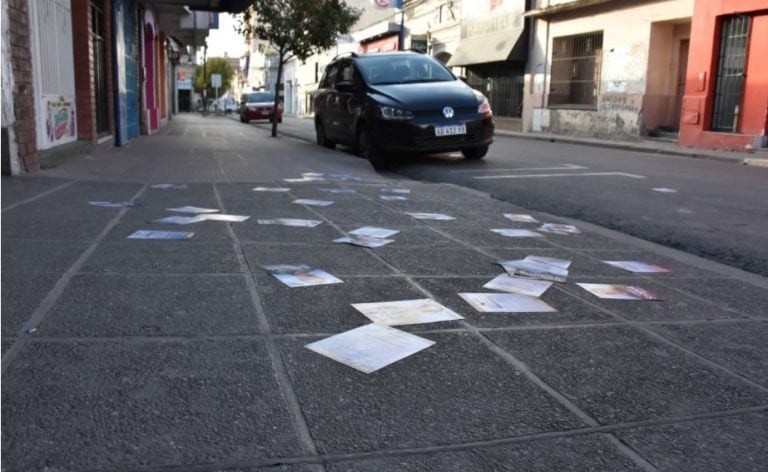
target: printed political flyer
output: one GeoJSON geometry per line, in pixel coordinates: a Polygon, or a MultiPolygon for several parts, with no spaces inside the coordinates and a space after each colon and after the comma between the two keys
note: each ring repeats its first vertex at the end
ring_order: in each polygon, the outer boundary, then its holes
{"type": "Polygon", "coordinates": [[[599,298],[604,299],[629,300],[663,301],[663,298],[651,291],[640,287],[624,285],[596,284],[586,283],[575,284],[583,288],[599,298]]]}
{"type": "Polygon", "coordinates": [[[392,326],[418,324],[457,320],[464,319],[460,315],[431,299],[399,300],[398,301],[352,304],[353,307],[375,323],[383,325],[392,326]]]}
{"type": "Polygon", "coordinates": [[[533,312],[555,312],[556,310],[548,304],[537,298],[521,294],[509,293],[459,293],[459,296],[472,306],[479,312],[503,312],[510,313],[533,312]]]}

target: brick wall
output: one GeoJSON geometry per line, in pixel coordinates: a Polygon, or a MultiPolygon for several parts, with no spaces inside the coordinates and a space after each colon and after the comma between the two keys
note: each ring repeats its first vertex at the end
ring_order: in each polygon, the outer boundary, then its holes
{"type": "Polygon", "coordinates": [[[90,33],[91,15],[90,0],[72,0],[71,5],[73,37],[74,68],[78,139],[93,141],[97,139],[96,124],[96,113],[95,94],[93,83],[95,71],[92,50],[93,41],[90,33]]]}
{"type": "Polygon", "coordinates": [[[36,143],[36,132],[35,111],[30,44],[30,30],[28,4],[27,0],[8,0],[11,52],[11,61],[14,77],[14,86],[13,97],[16,122],[14,126],[16,134],[19,155],[27,172],[33,172],[39,170],[38,150],[36,143]]]}

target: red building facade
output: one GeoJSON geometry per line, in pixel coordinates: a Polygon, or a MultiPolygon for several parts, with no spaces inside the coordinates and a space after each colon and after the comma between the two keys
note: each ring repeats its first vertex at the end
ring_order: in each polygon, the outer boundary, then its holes
{"type": "Polygon", "coordinates": [[[694,11],[685,91],[681,113],[679,144],[683,146],[712,149],[739,150],[767,146],[765,136],[768,131],[768,17],[768,0],[696,0],[694,11]]]}

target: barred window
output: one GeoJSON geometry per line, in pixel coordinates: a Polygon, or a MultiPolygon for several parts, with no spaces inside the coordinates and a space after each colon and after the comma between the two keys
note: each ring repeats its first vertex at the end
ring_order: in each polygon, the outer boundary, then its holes
{"type": "Polygon", "coordinates": [[[554,38],[551,75],[551,81],[548,102],[550,106],[565,105],[587,106],[596,107],[599,90],[603,32],[592,32],[577,35],[554,38]]]}

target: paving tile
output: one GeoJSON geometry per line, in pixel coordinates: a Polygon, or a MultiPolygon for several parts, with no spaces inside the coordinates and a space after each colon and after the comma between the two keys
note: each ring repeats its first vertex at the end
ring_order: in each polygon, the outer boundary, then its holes
{"type": "Polygon", "coordinates": [[[193,240],[170,241],[158,240],[125,240],[127,241],[102,242],[83,266],[82,272],[143,273],[169,273],[206,274],[239,273],[240,269],[231,241],[217,241],[197,242],[193,240]]]}
{"type": "MultiPolygon", "coordinates": [[[[2,176],[2,182],[0,188],[2,199],[3,209],[11,205],[37,196],[43,193],[71,181],[67,179],[49,178],[43,178],[24,175],[26,176],[14,176],[12,177],[2,176]]],[[[10,211],[19,211],[23,213],[22,209],[10,211]]]]}
{"type": "Polygon", "coordinates": [[[70,240],[89,241],[95,238],[106,227],[110,220],[116,216],[118,208],[101,208],[91,207],[85,202],[85,211],[97,210],[98,215],[91,215],[83,213],[73,217],[71,210],[58,212],[54,209],[32,211],[25,206],[25,212],[13,210],[7,214],[3,214],[2,221],[2,236],[3,240],[11,238],[37,240],[70,240]]]}
{"type": "Polygon", "coordinates": [[[544,472],[582,470],[638,471],[643,470],[622,454],[611,444],[601,436],[595,435],[582,436],[526,442],[504,446],[477,448],[465,450],[356,460],[345,462],[330,463],[326,469],[330,472],[373,472],[386,471],[390,472],[433,471],[465,471],[490,472],[502,471],[515,472],[519,471],[544,472]]]}
{"type": "Polygon", "coordinates": [[[258,332],[256,313],[247,291],[244,277],[240,275],[214,276],[111,275],[80,275],[73,278],[52,311],[41,324],[38,332],[39,336],[166,336],[253,334],[258,332]]]}
{"type": "Polygon", "coordinates": [[[437,342],[433,346],[376,372],[366,375],[302,347],[315,339],[283,340],[280,344],[297,396],[318,449],[322,453],[339,453],[450,444],[558,430],[583,426],[578,419],[532,384],[521,374],[493,354],[475,339],[465,334],[430,333],[424,337],[437,342]],[[439,392],[434,389],[435,385],[441,385],[439,392]]]}
{"type": "Polygon", "coordinates": [[[561,329],[494,332],[486,334],[492,341],[528,365],[533,372],[603,424],[637,421],[673,416],[697,414],[767,404],[768,394],[705,364],[631,327],[615,326],[611,327],[585,327],[561,329]]]}
{"type": "Polygon", "coordinates": [[[713,361],[768,387],[768,334],[768,322],[739,321],[735,322],[702,323],[674,325],[648,325],[650,329],[676,342],[713,361]]]}
{"type": "Polygon", "coordinates": [[[60,277],[60,274],[48,273],[20,273],[12,272],[3,274],[2,281],[2,294],[1,311],[2,337],[16,336],[32,315],[34,311],[48,294],[60,277]]]}
{"type": "Polygon", "coordinates": [[[377,252],[382,258],[402,272],[409,275],[421,275],[425,276],[436,275],[498,275],[498,270],[493,259],[474,250],[462,248],[397,248],[394,243],[378,249],[377,252]]]}
{"type": "Polygon", "coordinates": [[[569,323],[615,322],[616,319],[596,308],[556,288],[555,284],[542,295],[541,299],[559,311],[548,313],[482,313],[477,311],[460,297],[457,293],[468,292],[494,292],[482,287],[494,277],[490,276],[486,278],[415,278],[417,283],[434,295],[435,299],[465,317],[470,324],[483,328],[492,328],[569,323]]]}
{"type": "Polygon", "coordinates": [[[259,225],[254,218],[241,224],[233,225],[233,229],[239,240],[243,242],[283,243],[310,244],[330,244],[335,239],[341,237],[341,232],[324,221],[316,215],[304,215],[299,219],[321,221],[321,224],[313,228],[305,227],[293,227],[278,225],[259,225]]]}
{"type": "MultiPolygon", "coordinates": [[[[619,274],[615,271],[620,270],[574,251],[550,247],[544,248],[516,248],[512,247],[504,248],[490,248],[485,251],[495,256],[494,261],[523,259],[531,255],[556,258],[571,261],[569,269],[569,280],[575,277],[590,277],[613,278],[623,276],[625,279],[629,273],[619,274]]],[[[498,266],[500,273],[505,273],[502,267],[498,266]]]]}
{"type": "MultiPolygon", "coordinates": [[[[344,283],[309,287],[290,288],[271,277],[257,277],[258,288],[263,300],[264,308],[274,333],[338,333],[356,328],[371,322],[368,318],[352,307],[352,303],[361,303],[417,299],[425,298],[424,294],[412,286],[406,279],[397,277],[376,278],[366,277],[344,277],[344,283]]],[[[457,327],[456,322],[443,322],[411,326],[415,330],[433,329],[444,327],[457,327]]]]}
{"type": "Polygon", "coordinates": [[[5,354],[11,347],[14,343],[15,342],[15,338],[8,338],[4,336],[1,342],[2,355],[4,356],[5,354]]]}
{"type": "Polygon", "coordinates": [[[701,471],[716,472],[749,472],[765,470],[768,459],[768,414],[762,413],[750,413],[715,419],[708,419],[620,431],[615,434],[627,443],[662,471],[697,472],[701,471]]]}
{"type": "MultiPolygon", "coordinates": [[[[371,250],[346,244],[334,243],[319,245],[290,245],[268,244],[243,244],[243,250],[253,272],[258,274],[262,273],[261,266],[283,264],[305,264],[315,268],[322,269],[342,279],[344,275],[389,275],[395,272],[369,252],[371,250]]],[[[384,248],[379,248],[372,251],[379,251],[384,248]]]]}
{"type": "Polygon", "coordinates": [[[712,303],[695,298],[675,290],[666,282],[662,280],[651,280],[647,278],[616,278],[608,279],[589,277],[569,277],[568,282],[563,288],[569,292],[593,304],[627,319],[635,321],[665,321],[698,320],[732,318],[740,316],[712,303]],[[663,297],[664,301],[645,301],[600,299],[575,283],[603,283],[636,286],[647,289],[663,297]]]}
{"type": "Polygon", "coordinates": [[[704,281],[698,280],[678,280],[674,281],[674,287],[710,301],[716,305],[744,314],[768,319],[768,290],[736,280],[720,278],[704,281]]]}
{"type": "Polygon", "coordinates": [[[421,225],[421,221],[415,219],[396,210],[389,208],[378,203],[360,199],[355,201],[336,199],[331,194],[322,198],[326,200],[334,200],[335,204],[324,207],[311,207],[321,214],[338,225],[354,225],[363,226],[367,225],[380,226],[416,226],[421,225]]]}
{"type": "Polygon", "coordinates": [[[500,235],[491,231],[494,228],[507,228],[534,229],[520,226],[508,225],[501,221],[498,225],[484,228],[480,227],[451,227],[440,228],[441,231],[456,239],[474,247],[511,249],[528,248],[534,251],[539,249],[552,250],[552,245],[547,242],[546,237],[529,237],[513,238],[500,235]]]}
{"type": "Polygon", "coordinates": [[[135,469],[144,466],[160,467],[182,464],[253,461],[266,457],[301,455],[302,451],[263,346],[257,341],[216,341],[169,342],[49,343],[37,341],[26,347],[3,375],[2,396],[3,466],[9,470],[45,470],[135,469]]]}
{"type": "MultiPolygon", "coordinates": [[[[700,278],[712,278],[714,273],[648,251],[623,251],[601,250],[591,250],[582,252],[583,255],[591,258],[599,264],[605,266],[604,274],[608,276],[625,277],[643,277],[653,279],[670,279],[699,277],[700,278]],[[611,266],[602,262],[607,260],[638,261],[650,263],[666,268],[671,272],[664,273],[633,273],[620,268],[611,266]]],[[[604,275],[602,273],[593,275],[604,275]]]]}
{"type": "MultiPolygon", "coordinates": [[[[404,227],[386,226],[382,226],[386,228],[399,230],[400,232],[386,239],[394,239],[396,242],[389,244],[393,247],[411,247],[418,246],[441,247],[451,247],[460,248],[464,247],[462,244],[447,238],[429,227],[412,227],[408,226],[404,227]]],[[[343,231],[347,232],[352,231],[363,225],[346,225],[341,227],[343,231]]]]}

